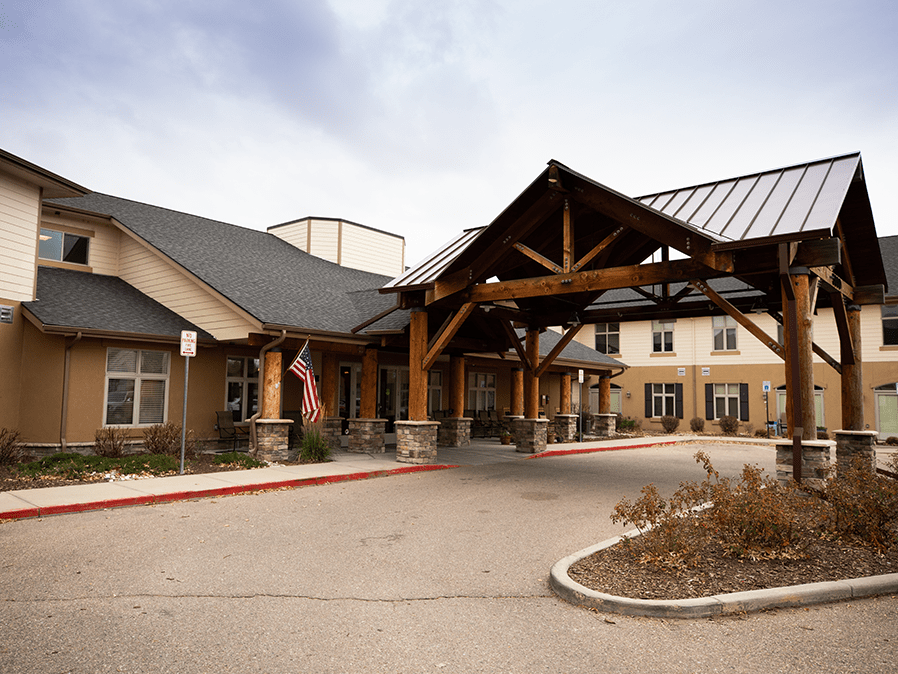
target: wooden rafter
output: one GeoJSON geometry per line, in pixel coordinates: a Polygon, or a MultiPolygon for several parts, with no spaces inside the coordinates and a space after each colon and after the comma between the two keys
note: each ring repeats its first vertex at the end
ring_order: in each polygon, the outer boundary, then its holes
{"type": "Polygon", "coordinates": [[[505,320],[501,320],[500,322],[525,369],[529,371],[534,369],[527,356],[525,348],[514,329],[509,322],[505,320]]]}
{"type": "Polygon", "coordinates": [[[818,279],[824,283],[829,292],[836,292],[840,293],[850,302],[854,302],[854,288],[835,274],[830,266],[810,267],[811,273],[818,279]]]}
{"type": "MultiPolygon", "coordinates": [[[[842,373],[842,369],[841,364],[818,345],[812,342],[812,351],[816,354],[840,374],[842,373]]],[[[773,311],[766,312],[777,321],[780,325],[784,324],[783,316],[773,311]]]]}
{"type": "Polygon", "coordinates": [[[570,271],[575,272],[577,271],[607,248],[609,246],[618,239],[618,237],[627,229],[621,226],[617,228],[578,261],[573,266],[570,271]]]}
{"type": "Polygon", "coordinates": [[[570,273],[572,270],[574,251],[574,225],[569,200],[565,198],[563,214],[563,273],[570,273]]]}
{"type": "Polygon", "coordinates": [[[429,349],[422,361],[422,366],[425,371],[429,370],[438,357],[455,335],[461,326],[468,317],[473,312],[477,305],[476,303],[470,302],[464,304],[450,321],[444,325],[442,331],[429,349]]]}
{"type": "Polygon", "coordinates": [[[534,250],[519,242],[516,242],[513,247],[523,254],[556,274],[563,273],[563,269],[558,265],[534,250]]]}
{"type": "Polygon", "coordinates": [[[670,282],[688,281],[693,278],[711,277],[722,275],[694,260],[686,259],[674,261],[621,267],[535,278],[479,284],[472,287],[466,293],[466,301],[484,302],[533,297],[539,297],[624,288],[670,282]]]}
{"type": "Polygon", "coordinates": [[[849,328],[847,314],[844,297],[840,293],[832,292],[830,295],[835,320],[840,342],[840,351],[841,361],[843,365],[854,365],[856,361],[854,347],[849,328]]]}
{"type": "Polygon", "coordinates": [[[542,360],[536,369],[535,374],[537,378],[541,376],[557,357],[576,335],[584,325],[580,324],[567,329],[569,330],[563,335],[559,341],[546,357],[542,360]]]}
{"type": "Polygon", "coordinates": [[[723,310],[772,351],[781,358],[785,359],[785,353],[782,345],[775,339],[770,336],[729,302],[708,286],[708,284],[701,280],[693,280],[691,283],[695,288],[704,294],[715,304],[723,310]]]}

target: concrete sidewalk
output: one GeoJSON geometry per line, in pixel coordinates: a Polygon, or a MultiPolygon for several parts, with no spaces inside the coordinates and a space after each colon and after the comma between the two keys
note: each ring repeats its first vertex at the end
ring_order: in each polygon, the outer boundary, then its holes
{"type": "MultiPolygon", "coordinates": [[[[382,454],[360,454],[340,450],[332,453],[332,461],[327,463],[299,465],[275,465],[258,469],[140,479],[0,492],[0,519],[18,519],[118,507],[149,504],[283,488],[291,488],[449,468],[465,465],[480,465],[563,455],[654,446],[707,438],[696,436],[664,436],[658,437],[625,438],[550,445],[545,452],[538,454],[519,454],[513,446],[503,446],[496,440],[476,440],[467,448],[439,448],[437,464],[419,465],[398,463],[392,451],[382,454]]],[[[754,444],[761,441],[741,439],[754,444]]]]}

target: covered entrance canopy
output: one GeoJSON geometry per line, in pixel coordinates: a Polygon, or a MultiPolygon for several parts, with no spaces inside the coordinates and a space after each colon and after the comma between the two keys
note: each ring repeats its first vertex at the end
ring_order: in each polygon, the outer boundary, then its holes
{"type": "MultiPolygon", "coordinates": [[[[425,374],[437,355],[445,351],[498,351],[514,347],[525,366],[525,417],[536,418],[535,383],[557,352],[539,361],[539,332],[553,325],[568,328],[559,344],[568,343],[582,324],[727,313],[786,361],[789,396],[789,434],[797,440],[814,440],[812,353],[816,352],[843,375],[843,428],[863,429],[857,322],[851,318],[857,305],[882,303],[886,281],[859,152],[800,165],[632,199],[553,161],[489,226],[467,230],[423,262],[383,287],[381,293],[398,293],[398,307],[412,311],[408,332],[411,388],[424,386],[425,374]],[[840,337],[840,354],[826,354],[812,343],[809,320],[816,306],[833,306],[840,337]],[[783,345],[755,326],[745,312],[761,307],[784,323],[783,345]],[[623,288],[645,301],[624,305],[614,295],[623,288]],[[526,329],[524,341],[518,338],[515,327],[526,329]],[[646,262],[657,251],[661,261],[646,262]],[[737,291],[725,298],[724,288],[737,291]]],[[[409,410],[412,421],[426,419],[423,403],[409,410]]]]}

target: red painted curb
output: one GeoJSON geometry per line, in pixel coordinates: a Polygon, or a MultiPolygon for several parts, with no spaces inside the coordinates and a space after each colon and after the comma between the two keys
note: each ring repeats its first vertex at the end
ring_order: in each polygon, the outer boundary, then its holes
{"type": "Polygon", "coordinates": [[[577,454],[592,453],[604,451],[610,451],[650,447],[663,446],[677,444],[677,440],[651,443],[609,447],[598,447],[567,450],[555,450],[543,452],[525,457],[529,459],[577,454]]]}
{"type": "Polygon", "coordinates": [[[25,508],[15,510],[7,511],[0,513],[0,520],[4,520],[21,519],[40,516],[40,512],[37,507],[29,506],[23,507],[25,508]]]}
{"type": "Polygon", "coordinates": [[[84,503],[59,505],[55,506],[38,507],[38,516],[45,516],[75,512],[82,512],[94,510],[102,510],[108,508],[150,504],[154,502],[154,495],[140,496],[116,499],[109,499],[84,503]]]}

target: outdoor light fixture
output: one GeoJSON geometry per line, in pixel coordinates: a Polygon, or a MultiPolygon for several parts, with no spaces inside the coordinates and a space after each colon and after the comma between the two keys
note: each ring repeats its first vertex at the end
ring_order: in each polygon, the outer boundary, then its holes
{"type": "Polygon", "coordinates": [[[578,316],[576,311],[574,310],[566,323],[572,327],[580,325],[581,323],[578,316]]]}

